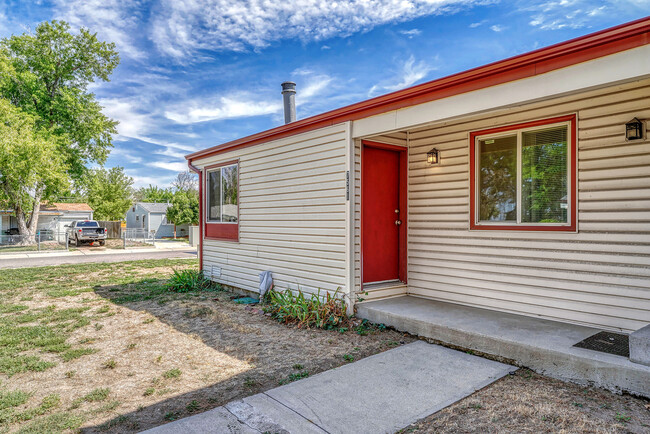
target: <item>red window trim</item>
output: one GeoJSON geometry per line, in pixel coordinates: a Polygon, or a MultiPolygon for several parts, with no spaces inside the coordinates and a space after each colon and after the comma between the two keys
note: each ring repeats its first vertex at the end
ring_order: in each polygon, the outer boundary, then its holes
{"type": "Polygon", "coordinates": [[[576,232],[577,224],[577,116],[573,114],[564,116],[505,126],[472,132],[470,134],[470,230],[530,231],[576,232]],[[562,122],[569,122],[569,131],[571,139],[569,152],[571,160],[568,191],[570,196],[570,219],[569,224],[563,225],[498,224],[494,223],[486,224],[478,223],[477,210],[476,145],[476,137],[528,128],[553,124],[562,122]]]}
{"type": "Polygon", "coordinates": [[[238,178],[237,183],[238,193],[239,195],[239,159],[206,166],[204,170],[205,195],[202,199],[206,211],[203,216],[204,236],[204,240],[227,241],[239,241],[239,220],[240,216],[238,204],[238,219],[237,223],[227,222],[212,222],[208,221],[208,188],[209,178],[208,173],[220,168],[233,165],[237,165],[237,172],[238,178]]]}

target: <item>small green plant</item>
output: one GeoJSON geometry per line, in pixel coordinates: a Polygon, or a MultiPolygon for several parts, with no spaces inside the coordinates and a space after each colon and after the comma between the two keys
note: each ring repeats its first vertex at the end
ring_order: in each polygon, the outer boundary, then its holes
{"type": "Polygon", "coordinates": [[[180,369],[174,368],[175,369],[171,369],[163,373],[162,376],[167,379],[174,379],[180,377],[182,372],[181,371],[180,369]]]}
{"type": "Polygon", "coordinates": [[[127,350],[132,350],[136,348],[137,344],[135,343],[131,343],[127,345],[126,350],[129,351],[127,350]]]}
{"type": "Polygon", "coordinates": [[[174,412],[167,412],[164,416],[164,420],[167,421],[173,421],[177,419],[178,419],[178,413],[174,412]]]}
{"type": "Polygon", "coordinates": [[[184,293],[196,291],[207,291],[212,290],[212,291],[221,289],[219,285],[207,278],[202,271],[194,270],[178,270],[174,269],[172,275],[166,285],[166,286],[169,291],[180,293],[184,293]]]}
{"type": "Polygon", "coordinates": [[[74,371],[68,371],[64,374],[66,378],[72,378],[76,375],[76,371],[72,370],[74,371]]]}
{"type": "Polygon", "coordinates": [[[304,367],[302,364],[294,364],[293,367],[293,369],[297,370],[301,370],[305,368],[304,367]]]}
{"type": "Polygon", "coordinates": [[[246,377],[244,381],[244,385],[251,388],[257,386],[257,384],[258,384],[256,380],[250,377],[246,377]]]}
{"type": "Polygon", "coordinates": [[[346,301],[338,297],[339,289],[333,293],[327,292],[323,301],[320,291],[307,297],[300,291],[295,293],[288,289],[282,292],[273,290],[267,292],[265,298],[268,302],[268,306],[264,309],[280,322],[297,324],[298,327],[314,327],[328,329],[339,329],[349,324],[349,319],[346,313],[346,301]]]}
{"type": "Polygon", "coordinates": [[[631,419],[631,416],[626,415],[625,413],[621,413],[617,412],[615,418],[617,421],[625,423],[629,423],[631,419]]]}
{"type": "Polygon", "coordinates": [[[193,400],[185,406],[188,413],[193,413],[199,410],[200,408],[200,406],[197,400],[193,400]]]}
{"type": "Polygon", "coordinates": [[[309,376],[309,372],[305,371],[304,371],[302,372],[301,372],[289,374],[287,378],[283,379],[278,382],[281,385],[293,382],[301,379],[306,378],[309,376]]]}
{"type": "Polygon", "coordinates": [[[106,400],[110,393],[110,389],[108,388],[97,388],[92,391],[83,397],[83,400],[89,402],[98,402],[106,400]]]}
{"type": "Polygon", "coordinates": [[[153,318],[148,318],[143,321],[143,324],[149,324],[155,321],[155,319],[153,318]]]}
{"type": "Polygon", "coordinates": [[[344,353],[343,358],[346,362],[353,362],[355,357],[349,354],[345,354],[344,353]]]}
{"type": "Polygon", "coordinates": [[[108,360],[102,364],[102,367],[106,369],[112,369],[116,368],[117,364],[117,362],[113,359],[109,359],[111,360],[108,360]]]}
{"type": "Polygon", "coordinates": [[[149,396],[154,394],[155,392],[155,388],[151,387],[148,387],[143,394],[145,396],[149,396]]]}
{"type": "Polygon", "coordinates": [[[85,355],[93,354],[98,350],[91,348],[79,348],[77,349],[71,349],[66,351],[61,354],[62,359],[66,362],[79,358],[85,355]]]}

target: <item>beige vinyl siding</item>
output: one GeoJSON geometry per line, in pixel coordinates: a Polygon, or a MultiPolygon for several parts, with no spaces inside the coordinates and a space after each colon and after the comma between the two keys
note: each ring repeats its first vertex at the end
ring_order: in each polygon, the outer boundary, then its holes
{"type": "Polygon", "coordinates": [[[299,289],[306,292],[347,290],[345,282],[346,258],[345,244],[346,194],[345,182],[347,137],[345,123],[255,146],[240,149],[197,161],[198,168],[239,158],[239,242],[204,240],[204,269],[209,274],[214,267],[221,269],[221,275],[212,279],[221,283],[256,292],[259,286],[259,273],[266,270],[272,271],[276,289],[299,289]]]}
{"type": "Polygon", "coordinates": [[[632,118],[650,119],[650,79],[522,106],[409,132],[409,229],[408,293],[416,296],[623,331],[636,330],[650,322],[650,140],[625,142],[623,125],[632,118]],[[554,117],[577,112],[578,122],[578,233],[494,231],[469,231],[469,132],[492,127],[554,117]],[[434,146],[441,151],[441,166],[433,167],[426,164],[426,152],[434,146]]]}

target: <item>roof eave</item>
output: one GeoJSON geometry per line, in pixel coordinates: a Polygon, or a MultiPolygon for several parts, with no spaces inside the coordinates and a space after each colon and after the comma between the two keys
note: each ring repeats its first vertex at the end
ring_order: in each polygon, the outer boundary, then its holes
{"type": "MultiPolygon", "coordinates": [[[[247,146],[283,137],[350,120],[354,120],[425,102],[422,97],[430,94],[429,101],[437,99],[436,94],[455,87],[459,88],[459,94],[469,90],[460,89],[463,85],[492,76],[526,68],[545,62],[550,62],[541,71],[522,71],[522,76],[512,75],[506,82],[546,72],[601,57],[638,46],[650,43],[650,16],[641,19],[509,58],[408,88],[366,100],[245,137],[189,154],[185,157],[190,163],[197,158],[202,158],[237,147],[247,146]],[[574,54],[579,51],[585,51],[635,37],[643,34],[640,40],[631,41],[629,46],[622,44],[615,46],[613,53],[605,50],[600,53],[591,53],[591,57],[583,59],[572,59],[573,63],[552,65],[553,60],[574,54]]],[[[492,83],[482,87],[488,87],[499,83],[492,83]]]]}

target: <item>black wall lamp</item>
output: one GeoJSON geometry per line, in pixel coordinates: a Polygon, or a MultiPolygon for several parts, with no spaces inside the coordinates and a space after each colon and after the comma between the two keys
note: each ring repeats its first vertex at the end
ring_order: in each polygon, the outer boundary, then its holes
{"type": "Polygon", "coordinates": [[[440,163],[440,153],[435,147],[428,152],[427,153],[427,163],[430,165],[435,165],[440,163]]]}
{"type": "Polygon", "coordinates": [[[635,118],[625,124],[626,130],[626,140],[636,140],[643,139],[643,122],[638,119],[639,118],[635,118]]]}

